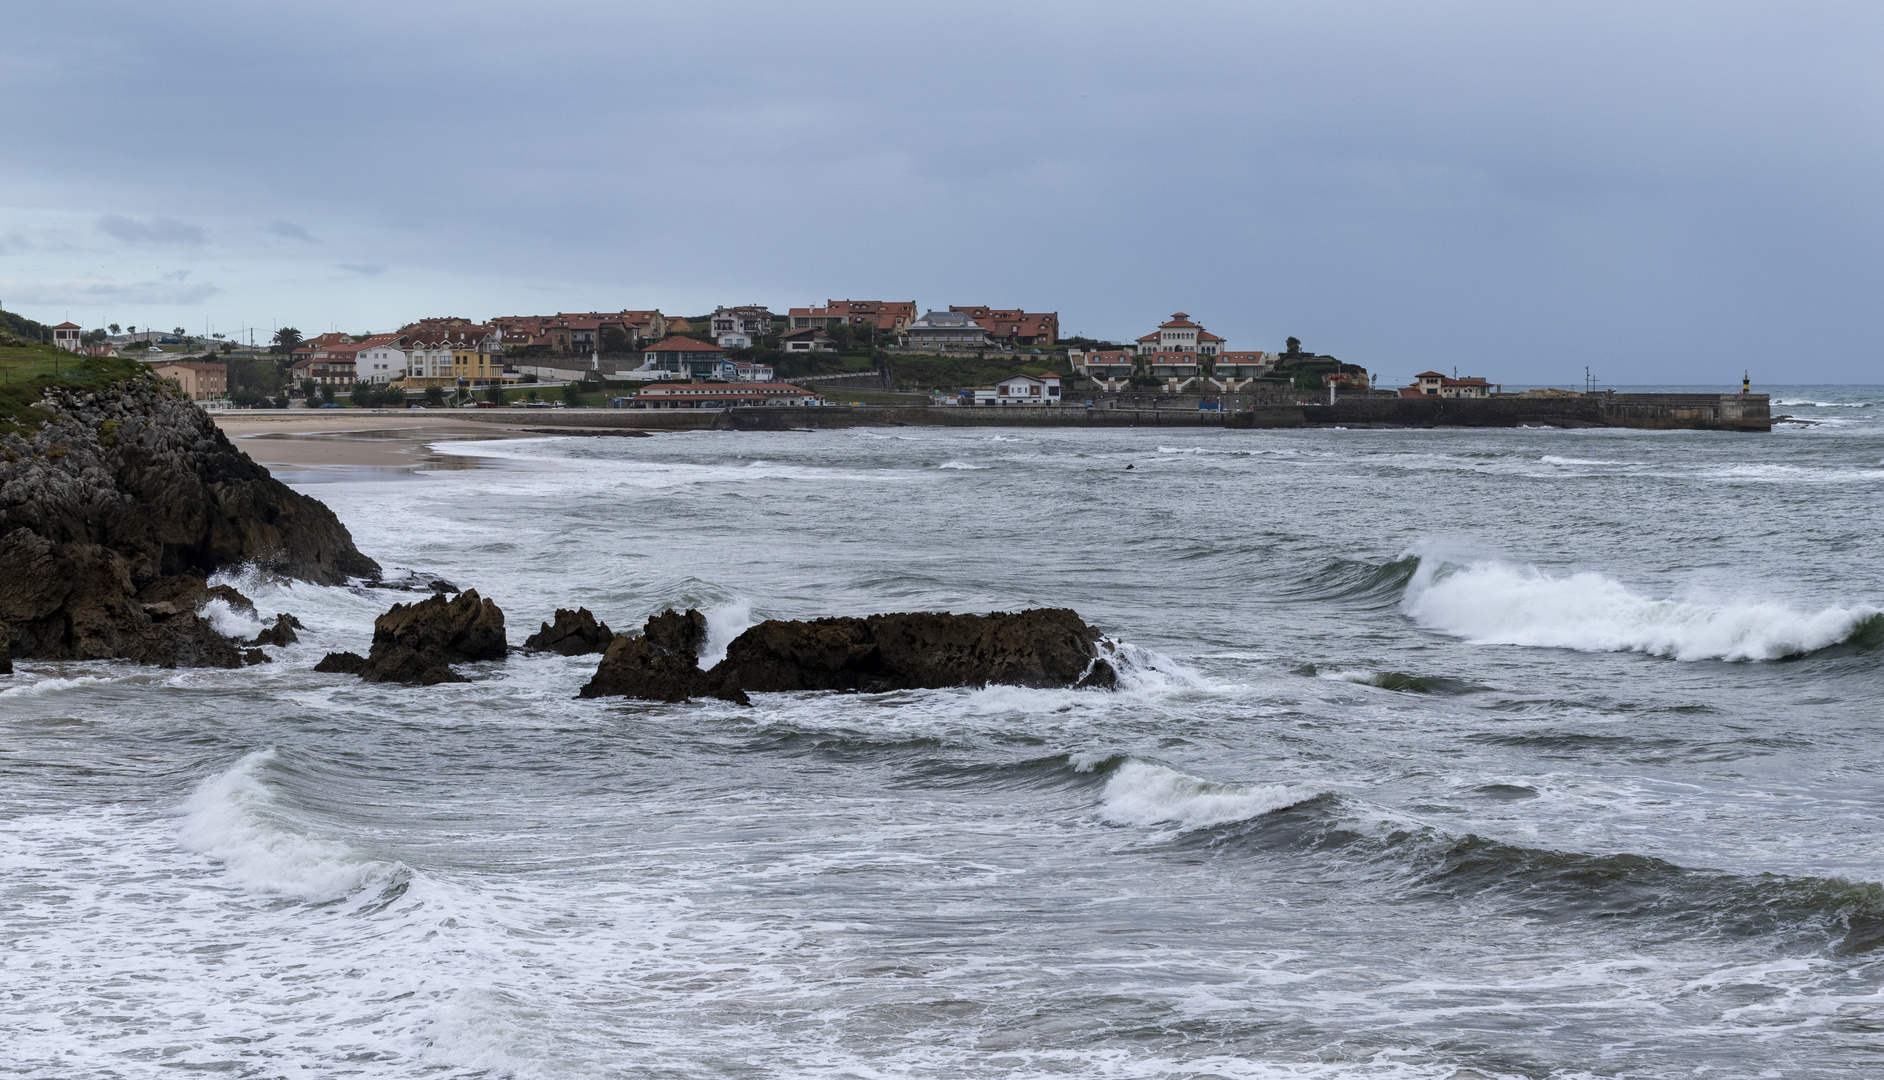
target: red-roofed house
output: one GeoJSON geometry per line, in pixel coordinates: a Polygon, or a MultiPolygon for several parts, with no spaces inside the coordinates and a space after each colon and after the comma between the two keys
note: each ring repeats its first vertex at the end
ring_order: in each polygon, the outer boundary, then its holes
{"type": "Polygon", "coordinates": [[[665,339],[643,350],[641,372],[665,372],[688,378],[705,377],[719,374],[724,352],[719,346],[684,336],[678,336],[665,339]]]}
{"type": "Polygon", "coordinates": [[[870,326],[881,332],[898,333],[917,318],[915,302],[828,300],[826,307],[793,308],[788,311],[791,329],[818,328],[828,329],[842,324],[855,327],[870,326]]]}
{"type": "Polygon", "coordinates": [[[984,306],[950,306],[950,311],[964,313],[989,332],[994,339],[1009,345],[1042,346],[1056,344],[1058,339],[1058,325],[1057,312],[1031,313],[1016,309],[994,309],[984,306]]]}
{"type": "Polygon", "coordinates": [[[82,334],[82,328],[77,324],[66,321],[51,327],[54,345],[60,348],[77,352],[81,344],[82,334]]]}
{"type": "Polygon", "coordinates": [[[352,339],[350,335],[336,332],[329,332],[302,341],[292,350],[291,355],[294,361],[325,359],[328,355],[328,348],[351,343],[352,339]]]}
{"type": "Polygon", "coordinates": [[[1454,378],[1435,371],[1427,371],[1417,375],[1415,384],[1399,389],[1399,395],[1404,398],[1434,397],[1449,398],[1488,398],[1492,392],[1492,384],[1482,377],[1472,377],[1454,378]]]}
{"type": "Polygon", "coordinates": [[[1224,349],[1225,339],[1211,333],[1190,319],[1186,313],[1177,312],[1155,332],[1138,338],[1138,351],[1142,354],[1165,352],[1192,352],[1204,356],[1215,356],[1224,349]]]}
{"type": "Polygon", "coordinates": [[[1191,351],[1173,350],[1150,353],[1146,359],[1147,370],[1150,375],[1168,379],[1182,379],[1195,378],[1201,374],[1201,367],[1198,354],[1191,351]]]}

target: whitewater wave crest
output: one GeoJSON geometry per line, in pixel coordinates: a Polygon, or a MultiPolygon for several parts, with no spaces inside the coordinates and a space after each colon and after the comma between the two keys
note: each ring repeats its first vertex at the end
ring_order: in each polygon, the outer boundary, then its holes
{"type": "Polygon", "coordinates": [[[952,460],[939,464],[938,468],[944,470],[979,471],[989,470],[991,466],[973,464],[965,462],[952,460]]]}
{"type": "Polygon", "coordinates": [[[321,901],[345,897],[373,884],[388,884],[408,873],[400,863],[369,859],[342,842],[319,838],[296,826],[266,779],[267,768],[277,759],[276,750],[270,748],[248,754],[225,771],[203,782],[184,805],[184,820],[179,837],[184,847],[218,860],[228,876],[247,891],[321,901]]]}
{"type": "Polygon", "coordinates": [[[0,690],[0,698],[13,697],[34,697],[87,685],[112,682],[113,679],[94,676],[77,676],[68,678],[54,677],[43,678],[21,685],[11,686],[0,690]]]}
{"type": "Polygon", "coordinates": [[[1531,567],[1486,560],[1458,566],[1426,557],[1407,585],[1401,609],[1420,626],[1480,644],[1497,644],[1609,652],[1633,651],[1685,661],[1712,659],[1735,661],[1773,660],[1806,654],[1846,642],[1876,626],[1884,611],[1867,605],[1831,606],[1811,613],[1768,602],[1705,603],[1641,597],[1610,576],[1589,571],[1559,577],[1531,567]]]}
{"type": "Polygon", "coordinates": [[[222,596],[210,598],[199,610],[199,615],[207,621],[217,633],[227,637],[243,640],[251,639],[262,632],[264,625],[252,609],[248,611],[238,611],[222,596]]]}
{"type": "Polygon", "coordinates": [[[748,600],[736,599],[706,612],[707,633],[698,661],[700,668],[710,669],[725,659],[730,643],[755,623],[748,600]]]}
{"type": "MultiPolygon", "coordinates": [[[[1113,824],[1146,826],[1170,824],[1187,831],[1247,820],[1315,797],[1319,793],[1285,785],[1243,784],[1209,781],[1173,768],[1129,758],[1112,770],[1101,796],[1101,815],[1113,824]]],[[[1075,767],[1087,772],[1100,763],[1075,761],[1075,767]]]]}

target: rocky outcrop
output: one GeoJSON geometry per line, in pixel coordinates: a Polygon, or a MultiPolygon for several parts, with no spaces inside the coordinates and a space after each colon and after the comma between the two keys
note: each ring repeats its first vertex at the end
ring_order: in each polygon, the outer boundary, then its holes
{"type": "Polygon", "coordinates": [[[123,658],[167,666],[237,666],[250,657],[196,613],[214,594],[205,579],[219,569],[248,563],[267,573],[325,584],[377,575],[378,565],[357,550],[345,528],[324,504],[290,490],[231,444],[204,412],[158,380],[146,378],[101,391],[50,390],[40,407],[52,415],[35,433],[0,435],[0,614],[13,656],[55,660],[123,658]]]}
{"type": "Polygon", "coordinates": [[[251,646],[269,645],[274,646],[283,646],[297,642],[298,636],[294,631],[305,628],[292,614],[278,613],[273,624],[267,627],[248,643],[251,646]]]}
{"type": "Polygon", "coordinates": [[[1039,687],[1115,687],[1117,674],[1105,657],[1104,637],[1068,609],[1035,609],[1020,612],[973,615],[902,613],[805,621],[768,621],[748,629],[730,644],[726,658],[709,671],[700,670],[697,657],[705,636],[705,619],[696,610],[680,615],[670,610],[649,620],[642,637],[618,637],[605,654],[593,679],[581,690],[582,697],[621,696],[672,702],[700,696],[743,701],[747,692],[833,690],[870,692],[999,684],[1039,687]]]}
{"type": "Polygon", "coordinates": [[[585,607],[574,610],[556,609],[553,622],[543,622],[540,630],[526,639],[523,646],[525,650],[554,652],[566,656],[605,652],[615,637],[605,622],[601,623],[585,607]]]}
{"type": "Polygon", "coordinates": [[[494,602],[480,597],[475,590],[468,590],[449,600],[442,594],[415,603],[395,605],[376,620],[370,653],[364,659],[353,653],[329,653],[316,667],[316,671],[355,674],[370,682],[393,682],[415,685],[468,681],[451,668],[451,664],[504,658],[507,652],[503,613],[494,602]]]}
{"type": "Polygon", "coordinates": [[[580,697],[621,696],[667,702],[681,702],[697,697],[718,697],[744,704],[749,702],[743,692],[723,679],[716,683],[698,664],[699,652],[707,636],[705,615],[694,609],[681,614],[670,609],[648,619],[641,636],[618,635],[605,652],[594,677],[580,690],[580,697]]]}

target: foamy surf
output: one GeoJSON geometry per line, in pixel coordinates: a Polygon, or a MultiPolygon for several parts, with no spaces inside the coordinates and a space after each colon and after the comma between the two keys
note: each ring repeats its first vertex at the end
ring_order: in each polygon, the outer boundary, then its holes
{"type": "Polygon", "coordinates": [[[706,611],[707,635],[697,662],[704,669],[710,669],[724,660],[731,642],[758,621],[752,617],[749,601],[738,599],[706,611]]]}
{"type": "Polygon", "coordinates": [[[116,681],[109,678],[93,676],[78,676],[69,678],[55,677],[45,677],[19,685],[9,686],[0,690],[0,698],[15,697],[35,697],[79,688],[85,686],[116,681]]]}
{"type": "MultiPolygon", "coordinates": [[[[1118,766],[1109,777],[1101,797],[1101,816],[1113,824],[1146,826],[1170,824],[1187,831],[1246,820],[1296,804],[1318,793],[1284,785],[1242,784],[1209,781],[1168,767],[1130,758],[1118,766]]],[[[1087,761],[1075,761],[1075,767],[1086,772],[1095,766],[1087,761]]]]}
{"type": "Polygon", "coordinates": [[[1425,558],[1406,587],[1401,609],[1420,626],[1476,643],[1572,649],[1589,652],[1638,652],[1686,661],[1713,659],[1733,661],[1771,660],[1813,652],[1847,641],[1881,610],[1865,605],[1827,607],[1816,612],[1801,612],[1775,603],[1710,603],[1642,598],[1608,575],[1586,571],[1559,577],[1534,568],[1487,560],[1456,566],[1425,558]]]}
{"type": "Polygon", "coordinates": [[[291,896],[314,901],[335,899],[354,893],[369,884],[386,881],[403,870],[400,864],[366,858],[344,843],[312,836],[292,824],[264,776],[268,765],[276,759],[276,751],[272,748],[249,753],[225,771],[203,782],[183,807],[185,818],[178,837],[184,847],[218,860],[229,877],[247,891],[291,896]]]}

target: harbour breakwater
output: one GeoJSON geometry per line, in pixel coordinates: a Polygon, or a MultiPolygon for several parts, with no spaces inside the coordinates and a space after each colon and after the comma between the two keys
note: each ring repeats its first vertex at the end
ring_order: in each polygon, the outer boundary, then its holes
{"type": "Polygon", "coordinates": [[[1606,393],[1567,397],[1504,396],[1481,399],[1404,398],[1382,394],[1338,397],[1333,404],[1245,404],[1232,395],[1209,398],[1194,395],[1078,395],[1057,406],[970,406],[924,405],[793,407],[737,407],[725,409],[622,410],[497,408],[461,410],[471,420],[515,424],[524,419],[535,429],[739,430],[770,431],[886,426],[1103,428],[1123,427],[1303,428],[1307,427],[1460,428],[1543,426],[1569,428],[1605,427],[1766,432],[1773,426],[1768,394],[1620,394],[1606,393]]]}

